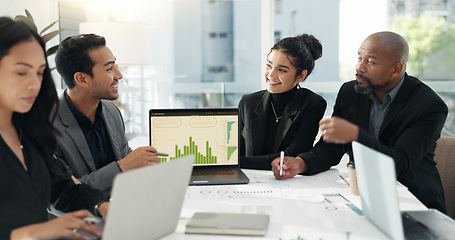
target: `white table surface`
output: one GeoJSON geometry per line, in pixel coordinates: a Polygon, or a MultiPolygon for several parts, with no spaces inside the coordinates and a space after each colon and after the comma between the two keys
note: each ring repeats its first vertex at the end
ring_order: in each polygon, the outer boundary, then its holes
{"type": "MultiPolygon", "coordinates": [[[[366,239],[389,239],[383,233],[367,220],[365,216],[359,214],[352,209],[358,208],[361,212],[361,202],[359,196],[351,194],[347,183],[347,155],[345,155],[339,164],[330,170],[313,176],[298,176],[292,179],[281,181],[275,180],[271,171],[249,170],[243,170],[250,179],[250,184],[234,185],[204,186],[189,186],[187,192],[181,215],[176,231],[162,238],[166,240],[183,239],[195,240],[216,239],[264,239],[297,240],[327,239],[334,240],[341,239],[345,240],[366,239]],[[204,212],[261,213],[270,214],[270,221],[267,234],[262,237],[220,235],[185,234],[185,225],[194,213],[199,211],[204,212]],[[319,202],[314,202],[322,197],[326,198],[319,202]]],[[[427,208],[419,201],[402,185],[397,183],[400,210],[422,210],[427,208]]],[[[130,141],[130,146],[134,149],[140,146],[148,145],[148,136],[138,136],[130,141]]]]}
{"type": "MultiPolygon", "coordinates": [[[[189,186],[179,222],[175,232],[162,238],[167,240],[176,239],[278,239],[286,240],[337,239],[388,239],[385,235],[367,220],[364,215],[359,215],[353,208],[361,209],[360,197],[350,193],[349,187],[343,179],[348,176],[343,170],[333,169],[313,176],[298,176],[292,179],[281,181],[275,180],[271,171],[243,170],[250,179],[250,183],[241,185],[197,186],[189,186]],[[271,215],[267,235],[260,237],[217,235],[185,234],[185,225],[194,213],[199,211],[207,212],[254,213],[263,213],[271,215]]],[[[414,210],[427,209],[406,188],[397,183],[397,187],[401,210],[414,210]]]]}

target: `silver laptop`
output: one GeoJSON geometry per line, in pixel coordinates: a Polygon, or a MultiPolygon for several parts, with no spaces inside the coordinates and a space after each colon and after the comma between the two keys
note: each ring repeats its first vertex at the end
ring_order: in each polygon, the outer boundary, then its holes
{"type": "Polygon", "coordinates": [[[108,240],[141,239],[157,239],[174,231],[178,223],[186,191],[192,170],[193,156],[187,156],[169,162],[151,166],[118,174],[114,180],[111,201],[106,221],[104,225],[103,239],[108,240]]]}
{"type": "Polygon", "coordinates": [[[449,217],[434,209],[418,211],[412,211],[400,212],[399,208],[396,188],[397,184],[394,160],[389,156],[356,142],[352,142],[352,146],[354,157],[356,172],[363,212],[368,219],[387,235],[392,239],[426,239],[452,239],[455,234],[455,221],[449,217]],[[413,225],[414,229],[410,229],[406,223],[409,221],[415,221],[413,225]],[[425,232],[419,232],[417,237],[410,236],[422,230],[425,232]]]}
{"type": "Polygon", "coordinates": [[[237,184],[244,184],[249,182],[248,178],[241,170],[239,166],[238,133],[238,108],[222,108],[220,109],[152,109],[149,111],[150,139],[150,144],[160,151],[170,155],[167,157],[160,157],[162,162],[167,162],[179,157],[191,155],[195,156],[193,171],[189,185],[237,184]]]}

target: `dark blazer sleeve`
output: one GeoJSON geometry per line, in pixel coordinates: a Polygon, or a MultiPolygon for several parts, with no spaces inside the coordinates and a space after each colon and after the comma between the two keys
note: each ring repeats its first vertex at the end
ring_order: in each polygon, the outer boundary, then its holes
{"type": "Polygon", "coordinates": [[[94,206],[101,201],[107,200],[102,191],[92,188],[85,184],[75,184],[71,178],[71,172],[61,160],[57,159],[53,159],[47,163],[51,178],[51,203],[53,203],[56,209],[65,212],[75,211],[82,209],[86,209],[95,214],[94,210],[94,206]]]}
{"type": "Polygon", "coordinates": [[[114,177],[121,171],[116,161],[122,159],[132,151],[125,136],[125,130],[122,117],[119,110],[112,102],[108,101],[102,100],[103,108],[102,115],[111,143],[115,159],[109,164],[100,169],[96,169],[95,165],[85,138],[77,122],[67,104],[63,96],[61,96],[58,115],[54,121],[54,126],[62,133],[58,138],[58,144],[55,155],[70,167],[75,177],[84,183],[94,188],[102,190],[107,197],[110,193],[114,177]]]}
{"type": "MultiPolygon", "coordinates": [[[[308,164],[308,170],[302,174],[307,175],[311,175],[316,174],[329,169],[331,166],[335,166],[339,163],[347,148],[350,144],[345,145],[337,144],[325,143],[321,137],[314,147],[308,151],[297,155],[297,157],[300,157],[305,160],[308,164]]],[[[343,117],[343,107],[345,104],[343,100],[344,93],[347,88],[345,83],[340,89],[336,99],[333,111],[332,116],[336,116],[343,117]]]]}
{"type": "MultiPolygon", "coordinates": [[[[326,108],[326,101],[318,95],[306,89],[299,89],[301,96],[297,102],[291,102],[287,105],[293,105],[297,110],[295,115],[291,113],[292,123],[288,128],[282,139],[279,149],[276,153],[265,155],[245,156],[245,146],[253,147],[253,144],[246,142],[241,133],[240,135],[240,157],[240,167],[245,168],[271,170],[271,162],[280,155],[279,151],[284,151],[286,156],[295,156],[301,152],[306,151],[312,148],[318,131],[319,122],[323,116],[326,108]]],[[[252,114],[245,112],[246,104],[252,104],[252,102],[246,103],[242,97],[242,99],[239,104],[239,109],[240,115],[239,126],[242,132],[244,125],[243,119],[245,114],[252,114]]]]}

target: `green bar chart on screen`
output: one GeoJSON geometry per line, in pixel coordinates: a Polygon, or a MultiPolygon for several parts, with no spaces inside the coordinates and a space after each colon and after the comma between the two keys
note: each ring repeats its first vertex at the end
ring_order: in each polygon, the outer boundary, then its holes
{"type": "Polygon", "coordinates": [[[216,118],[192,116],[191,117],[183,116],[160,117],[159,122],[151,122],[155,127],[152,133],[152,145],[161,152],[169,153],[169,157],[160,157],[161,162],[171,161],[177,158],[191,155],[195,156],[195,165],[228,164],[238,164],[238,137],[236,133],[238,132],[238,124],[236,116],[221,118],[219,116],[216,118]]]}

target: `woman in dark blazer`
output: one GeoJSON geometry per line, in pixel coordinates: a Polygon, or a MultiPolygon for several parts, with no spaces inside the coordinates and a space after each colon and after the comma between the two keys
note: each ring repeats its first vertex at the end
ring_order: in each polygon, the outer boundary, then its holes
{"type": "Polygon", "coordinates": [[[243,96],[239,103],[240,166],[244,168],[270,170],[272,160],[280,156],[280,151],[284,151],[286,156],[294,156],[311,148],[318,132],[318,125],[326,109],[326,102],[323,98],[309,90],[300,87],[299,83],[303,81],[311,74],[316,60],[322,56],[322,45],[313,35],[304,34],[299,36],[284,38],[274,45],[267,57],[264,79],[267,85],[267,89],[243,96]]]}
{"type": "Polygon", "coordinates": [[[103,233],[94,225],[83,219],[94,216],[88,211],[79,209],[88,209],[95,213],[101,213],[106,214],[108,203],[101,204],[105,199],[101,191],[93,189],[75,180],[64,165],[52,155],[57,144],[56,131],[52,124],[52,110],[57,104],[57,94],[45,53],[45,43],[35,30],[31,29],[24,22],[17,22],[8,17],[0,17],[0,86],[0,153],[0,239],[58,239],[62,238],[85,239],[81,234],[72,230],[78,229],[99,237],[103,233]],[[65,212],[74,211],[49,221],[47,208],[51,202],[56,208],[65,212]]]}

